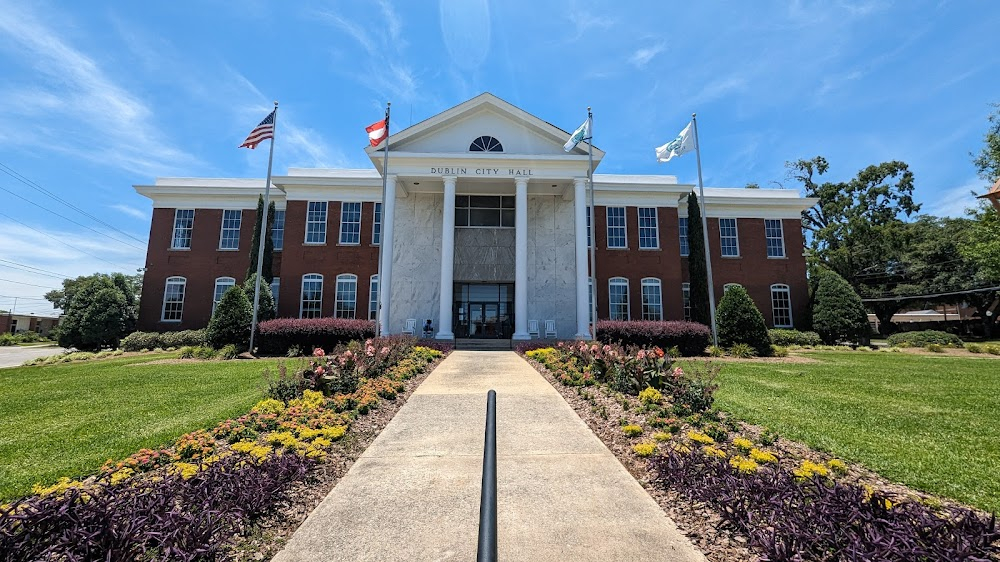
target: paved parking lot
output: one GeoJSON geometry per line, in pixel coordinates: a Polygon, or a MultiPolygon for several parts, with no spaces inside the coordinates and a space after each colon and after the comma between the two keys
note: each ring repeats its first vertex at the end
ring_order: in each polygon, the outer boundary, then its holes
{"type": "Polygon", "coordinates": [[[67,350],[56,346],[32,347],[6,346],[0,348],[0,368],[12,367],[21,365],[25,361],[36,358],[59,354],[67,350]]]}

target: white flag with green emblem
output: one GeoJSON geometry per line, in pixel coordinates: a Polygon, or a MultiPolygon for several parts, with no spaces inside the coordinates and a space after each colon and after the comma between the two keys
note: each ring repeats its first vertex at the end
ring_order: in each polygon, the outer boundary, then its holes
{"type": "Polygon", "coordinates": [[[673,157],[685,154],[694,150],[695,146],[693,136],[691,132],[692,125],[689,121],[689,123],[676,138],[665,144],[655,149],[657,161],[662,163],[670,161],[673,157]]]}
{"type": "Polygon", "coordinates": [[[590,136],[590,122],[589,117],[570,137],[564,145],[564,151],[569,152],[575,148],[580,142],[589,138],[590,136]]]}

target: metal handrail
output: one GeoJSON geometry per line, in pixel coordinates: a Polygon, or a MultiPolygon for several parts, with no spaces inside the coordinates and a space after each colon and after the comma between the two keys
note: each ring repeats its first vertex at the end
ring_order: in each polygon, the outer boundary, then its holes
{"type": "Polygon", "coordinates": [[[496,457],[496,394],[495,390],[489,390],[487,397],[487,408],[481,494],[479,531],[478,540],[477,562],[497,562],[497,480],[496,457]]]}

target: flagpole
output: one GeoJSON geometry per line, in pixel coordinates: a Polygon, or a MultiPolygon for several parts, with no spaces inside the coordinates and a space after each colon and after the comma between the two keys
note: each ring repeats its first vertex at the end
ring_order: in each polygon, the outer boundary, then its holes
{"type": "Polygon", "coordinates": [[[588,290],[590,295],[591,305],[591,330],[592,340],[596,340],[597,306],[596,261],[596,255],[595,216],[593,178],[593,121],[591,107],[588,105],[588,131],[589,135],[588,144],[588,181],[590,205],[588,212],[590,219],[590,275],[588,278],[588,290]]]}
{"type": "Polygon", "coordinates": [[[274,146],[276,129],[278,101],[274,101],[274,117],[272,123],[272,131],[264,195],[263,210],[258,235],[259,243],[257,261],[257,267],[253,303],[253,308],[249,352],[254,353],[255,334],[258,320],[260,289],[264,251],[266,244],[266,231],[268,224],[269,198],[269,191],[271,180],[274,146]]]}
{"type": "Polygon", "coordinates": [[[384,231],[386,203],[387,179],[388,174],[387,170],[389,154],[389,123],[391,102],[387,102],[385,117],[386,131],[386,135],[384,151],[384,161],[382,174],[383,178],[379,239],[378,264],[378,288],[376,294],[376,308],[375,312],[376,334],[384,336],[388,335],[384,330],[381,322],[382,296],[382,284],[383,280],[382,273],[383,266],[382,262],[383,258],[384,231]]]}
{"type": "Polygon", "coordinates": [[[701,208],[701,212],[702,228],[704,240],[709,302],[710,306],[711,326],[714,346],[718,347],[718,336],[717,332],[714,289],[711,262],[711,253],[709,245],[709,240],[707,224],[706,202],[704,192],[700,154],[700,148],[696,117],[696,113],[692,113],[692,121],[694,133],[698,173],[699,189],[699,201],[701,208]]]}

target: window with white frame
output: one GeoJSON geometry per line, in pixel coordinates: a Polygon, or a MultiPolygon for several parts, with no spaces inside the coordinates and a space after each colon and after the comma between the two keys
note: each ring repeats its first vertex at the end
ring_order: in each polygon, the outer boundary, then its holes
{"type": "Polygon", "coordinates": [[[663,313],[661,283],[659,279],[653,278],[645,278],[641,280],[642,306],[642,320],[663,321],[663,313]]]}
{"type": "Polygon", "coordinates": [[[737,283],[728,283],[723,286],[724,291],[723,295],[724,294],[734,287],[741,287],[743,286],[737,283]]]}
{"type": "Polygon", "coordinates": [[[212,311],[212,315],[213,317],[219,303],[220,303],[226,291],[235,285],[235,279],[231,277],[221,277],[216,279],[214,293],[212,311]]]}
{"type": "Polygon", "coordinates": [[[608,248],[622,249],[627,247],[626,228],[626,216],[624,207],[607,207],[607,244],[608,248]]]}
{"type": "Polygon", "coordinates": [[[688,237],[688,217],[681,217],[678,224],[679,230],[680,256],[688,256],[690,252],[688,237]]]}
{"type": "Polygon", "coordinates": [[[342,274],[337,276],[334,317],[339,318],[348,318],[352,319],[356,317],[357,289],[357,276],[352,274],[342,274]]]}
{"type": "Polygon", "coordinates": [[[168,277],[166,280],[161,317],[161,321],[168,322],[180,322],[182,318],[186,281],[185,277],[168,277]]]}
{"type": "Polygon", "coordinates": [[[611,320],[628,320],[630,316],[629,313],[629,284],[628,279],[619,277],[609,279],[609,316],[611,320]]]}
{"type": "Polygon", "coordinates": [[[593,323],[594,321],[594,303],[595,293],[594,280],[591,276],[588,280],[589,300],[589,313],[590,322],[593,323]]]}
{"type": "Polygon", "coordinates": [[[592,244],[592,236],[591,232],[592,228],[592,217],[593,211],[592,207],[588,206],[586,216],[587,240],[587,247],[589,248],[592,244]]]}
{"type": "Polygon", "coordinates": [[[682,296],[684,320],[686,321],[690,321],[692,317],[691,297],[690,284],[686,282],[682,284],[682,296]]]}
{"type": "Polygon", "coordinates": [[[323,277],[321,274],[305,274],[302,279],[302,284],[300,310],[300,318],[317,318],[321,316],[322,307],[323,277]]]}
{"type": "Polygon", "coordinates": [[[228,210],[223,210],[223,215],[220,235],[219,250],[237,250],[239,245],[240,228],[241,224],[242,210],[228,210]]]}
{"type": "Polygon", "coordinates": [[[195,212],[193,209],[176,209],[173,230],[171,249],[191,249],[191,244],[194,216],[195,212]]]}
{"type": "Polygon", "coordinates": [[[789,286],[782,284],[775,284],[771,286],[771,293],[773,320],[774,327],[779,328],[789,328],[793,327],[790,299],[790,291],[789,286]]]}
{"type": "Polygon", "coordinates": [[[657,209],[648,207],[638,207],[638,213],[639,235],[639,245],[640,249],[659,249],[657,209]]]}
{"type": "Polygon", "coordinates": [[[355,245],[360,244],[361,214],[361,202],[342,202],[341,209],[340,244],[349,245],[355,245]]]}
{"type": "Polygon", "coordinates": [[[283,240],[285,221],[285,210],[275,210],[273,215],[272,232],[273,251],[281,251],[283,248],[283,240]]]}
{"type": "Polygon", "coordinates": [[[305,235],[305,244],[322,244],[326,243],[327,205],[326,201],[308,202],[307,207],[307,211],[305,235]]]}
{"type": "Polygon", "coordinates": [[[380,245],[381,237],[382,213],[382,203],[377,201],[374,205],[374,214],[372,240],[372,245],[380,245]]]}
{"type": "Polygon", "coordinates": [[[719,220],[721,255],[724,257],[739,257],[739,251],[737,225],[737,219],[733,218],[723,218],[719,220]]]}
{"type": "Polygon", "coordinates": [[[278,309],[279,296],[280,290],[280,278],[274,277],[270,284],[270,288],[273,297],[274,307],[276,313],[278,309]]]}
{"type": "Polygon", "coordinates": [[[377,320],[378,305],[379,278],[377,274],[371,276],[370,281],[368,320],[377,320]]]}
{"type": "Polygon", "coordinates": [[[767,258],[781,258],[785,257],[782,222],[781,220],[773,219],[765,219],[765,230],[767,254],[767,258]]]}

